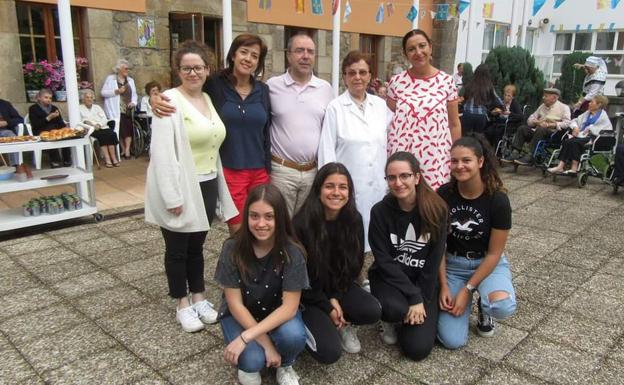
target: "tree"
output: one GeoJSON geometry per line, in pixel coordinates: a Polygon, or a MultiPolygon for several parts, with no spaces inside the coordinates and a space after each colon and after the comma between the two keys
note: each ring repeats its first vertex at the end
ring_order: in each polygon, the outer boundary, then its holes
{"type": "Polygon", "coordinates": [[[581,69],[576,69],[572,66],[576,63],[584,63],[586,58],[592,55],[591,53],[576,51],[565,56],[562,61],[561,68],[561,75],[556,81],[555,85],[562,93],[561,100],[566,103],[575,103],[582,95],[582,89],[585,72],[581,69]]]}
{"type": "Polygon", "coordinates": [[[533,56],[525,49],[518,47],[497,47],[490,51],[485,61],[490,70],[493,82],[498,95],[502,97],[503,93],[503,88],[508,84],[514,84],[516,88],[516,98],[520,104],[528,104],[534,109],[541,104],[541,100],[544,86],[544,77],[542,71],[537,68],[533,56]]]}

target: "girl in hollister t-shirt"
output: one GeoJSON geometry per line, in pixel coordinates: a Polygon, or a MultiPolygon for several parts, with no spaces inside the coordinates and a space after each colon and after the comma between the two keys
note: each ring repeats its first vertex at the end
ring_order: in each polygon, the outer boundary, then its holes
{"type": "Polygon", "coordinates": [[[238,367],[238,380],[241,385],[256,385],[261,383],[260,371],[265,367],[277,367],[277,383],[281,385],[298,385],[298,378],[292,366],[299,353],[304,349],[306,337],[305,328],[299,308],[301,291],[309,287],[303,248],[296,243],[285,201],[278,189],[271,185],[261,185],[250,191],[244,208],[242,227],[224,243],[215,274],[215,279],[224,289],[224,297],[219,316],[226,345],[224,356],[227,362],[238,367]]]}
{"type": "Polygon", "coordinates": [[[479,291],[477,332],[484,337],[491,337],[494,333],[494,319],[504,319],[512,315],[516,308],[515,292],[512,283],[509,263],[503,254],[511,225],[511,207],[501,180],[495,168],[495,159],[489,146],[481,136],[463,137],[455,142],[451,149],[451,182],[440,187],[438,194],[447,202],[449,209],[450,232],[447,237],[447,254],[440,267],[440,293],[439,302],[441,310],[438,323],[438,339],[446,348],[455,349],[465,345],[468,340],[469,322],[473,293],[479,291]]]}
{"type": "Polygon", "coordinates": [[[421,173],[420,165],[413,154],[406,152],[396,152],[386,162],[385,176],[390,192],[372,208],[369,232],[369,241],[374,258],[374,262],[369,271],[371,293],[378,299],[382,306],[381,338],[385,344],[393,344],[398,342],[404,354],[414,360],[422,360],[431,352],[435,339],[438,314],[438,285],[437,272],[444,252],[447,212],[445,203],[428,185],[421,173]]]}

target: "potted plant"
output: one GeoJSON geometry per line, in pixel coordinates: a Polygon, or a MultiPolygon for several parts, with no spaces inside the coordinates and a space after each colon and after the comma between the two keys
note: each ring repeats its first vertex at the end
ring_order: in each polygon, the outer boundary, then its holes
{"type": "Polygon", "coordinates": [[[31,62],[23,65],[23,72],[24,80],[27,92],[28,99],[31,103],[36,101],[37,93],[44,87],[44,83],[47,78],[47,74],[43,67],[44,66],[40,63],[31,62]]]}
{"type": "Polygon", "coordinates": [[[67,100],[67,94],[65,88],[65,76],[63,63],[61,61],[57,61],[51,64],[47,68],[49,69],[48,73],[49,75],[47,81],[46,87],[53,91],[56,100],[63,102],[67,100]]]}

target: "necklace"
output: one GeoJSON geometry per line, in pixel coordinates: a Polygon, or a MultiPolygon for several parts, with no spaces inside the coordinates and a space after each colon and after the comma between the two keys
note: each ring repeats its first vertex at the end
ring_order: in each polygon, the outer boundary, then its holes
{"type": "Polygon", "coordinates": [[[252,85],[251,84],[244,87],[239,86],[235,86],[235,88],[237,92],[240,96],[247,96],[251,93],[252,89],[252,85]]]}

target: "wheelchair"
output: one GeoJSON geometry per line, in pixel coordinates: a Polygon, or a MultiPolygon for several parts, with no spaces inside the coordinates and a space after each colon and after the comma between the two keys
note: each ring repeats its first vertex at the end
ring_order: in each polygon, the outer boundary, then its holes
{"type": "Polygon", "coordinates": [[[502,125],[502,136],[499,137],[494,146],[495,150],[495,156],[500,160],[510,155],[512,151],[513,138],[517,130],[521,125],[525,124],[530,114],[530,105],[524,105],[522,110],[523,116],[522,120],[519,122],[510,122],[508,117],[504,122],[495,123],[490,129],[500,133],[502,125]]]}
{"type": "Polygon", "coordinates": [[[149,157],[149,151],[151,139],[151,129],[150,118],[144,113],[133,109],[131,113],[131,118],[133,125],[133,134],[131,148],[131,154],[135,159],[146,153],[149,157]]]}

